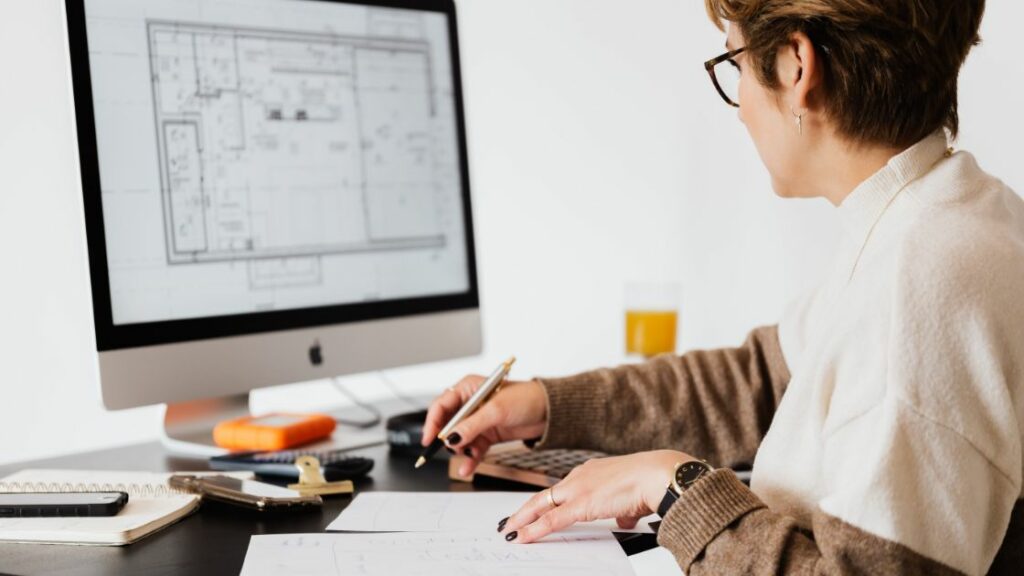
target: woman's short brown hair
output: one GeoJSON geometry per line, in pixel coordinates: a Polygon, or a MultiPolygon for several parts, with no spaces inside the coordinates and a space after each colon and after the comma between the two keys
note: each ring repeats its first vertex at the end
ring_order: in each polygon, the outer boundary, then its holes
{"type": "Polygon", "coordinates": [[[841,134],[857,142],[908,147],[944,126],[955,137],[959,129],[957,102],[959,72],[971,48],[979,42],[978,32],[985,7],[985,0],[705,0],[708,14],[720,29],[727,20],[740,28],[760,82],[771,89],[779,86],[775,57],[795,32],[803,32],[812,40],[824,70],[825,111],[841,134]]]}

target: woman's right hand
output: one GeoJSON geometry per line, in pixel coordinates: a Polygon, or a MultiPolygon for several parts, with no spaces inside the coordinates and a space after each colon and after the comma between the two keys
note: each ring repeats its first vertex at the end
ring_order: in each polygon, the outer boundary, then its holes
{"type": "MultiPolygon", "coordinates": [[[[547,404],[546,393],[541,382],[533,381],[505,382],[498,391],[474,413],[460,423],[448,436],[447,447],[472,459],[458,470],[460,476],[469,477],[481,461],[491,445],[507,441],[536,439],[543,435],[547,420],[547,404]]],[[[424,447],[428,446],[461,407],[486,380],[484,376],[472,375],[466,377],[436,398],[430,406],[425,423],[421,443],[424,447]]]]}

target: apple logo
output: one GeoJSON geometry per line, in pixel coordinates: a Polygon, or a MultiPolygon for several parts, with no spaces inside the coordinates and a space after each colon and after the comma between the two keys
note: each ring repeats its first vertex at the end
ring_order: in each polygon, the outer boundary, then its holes
{"type": "Polygon", "coordinates": [[[312,365],[316,366],[320,366],[323,362],[323,358],[321,344],[317,340],[309,350],[309,358],[312,365]]]}

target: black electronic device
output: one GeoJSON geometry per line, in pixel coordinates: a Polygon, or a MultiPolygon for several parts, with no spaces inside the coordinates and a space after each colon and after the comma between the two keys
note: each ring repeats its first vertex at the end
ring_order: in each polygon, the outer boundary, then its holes
{"type": "Polygon", "coordinates": [[[418,455],[423,449],[421,442],[422,433],[427,414],[426,410],[396,415],[388,419],[386,423],[387,438],[390,447],[393,452],[413,454],[418,455]]]}
{"type": "Polygon", "coordinates": [[[83,492],[79,493],[65,492],[53,492],[49,493],[0,493],[0,518],[23,517],[114,516],[122,510],[129,500],[129,495],[124,492],[83,492]]]}
{"type": "Polygon", "coordinates": [[[294,479],[299,478],[299,471],[295,464],[297,458],[304,456],[315,456],[320,462],[325,479],[330,482],[342,480],[353,480],[365,476],[372,470],[374,463],[373,459],[352,455],[342,450],[289,450],[272,452],[248,452],[212,457],[209,463],[211,469],[221,471],[251,471],[258,475],[294,479]]]}

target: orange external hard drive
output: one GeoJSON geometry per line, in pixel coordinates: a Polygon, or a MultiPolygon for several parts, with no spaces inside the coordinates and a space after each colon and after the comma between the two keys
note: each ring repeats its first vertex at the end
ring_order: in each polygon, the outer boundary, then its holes
{"type": "Polygon", "coordinates": [[[274,413],[256,417],[248,417],[222,422],[215,427],[213,433],[214,441],[218,446],[234,451],[274,451],[287,449],[327,437],[334,431],[336,424],[332,417],[321,414],[295,414],[274,413]]]}

